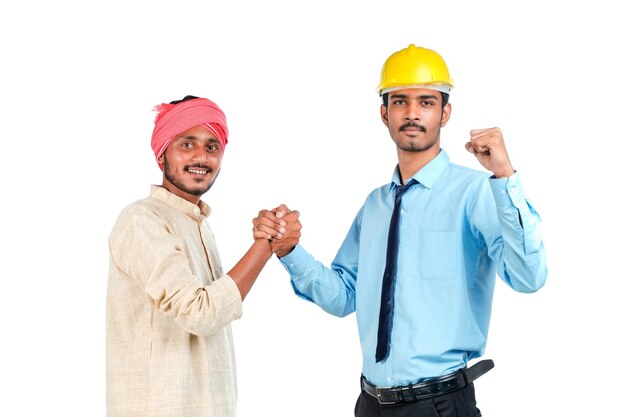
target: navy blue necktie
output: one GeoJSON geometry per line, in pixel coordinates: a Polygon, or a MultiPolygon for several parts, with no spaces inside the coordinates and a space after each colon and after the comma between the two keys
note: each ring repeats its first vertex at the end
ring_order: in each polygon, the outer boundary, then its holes
{"type": "Polygon", "coordinates": [[[401,200],[403,195],[412,185],[417,184],[416,179],[412,179],[405,185],[396,187],[395,201],[389,229],[386,258],[386,264],[383,276],[379,321],[378,336],[376,354],[376,362],[380,362],[386,359],[389,353],[390,347],[390,338],[392,325],[394,302],[394,294],[397,266],[397,262],[399,238],[398,234],[400,215],[401,200]]]}

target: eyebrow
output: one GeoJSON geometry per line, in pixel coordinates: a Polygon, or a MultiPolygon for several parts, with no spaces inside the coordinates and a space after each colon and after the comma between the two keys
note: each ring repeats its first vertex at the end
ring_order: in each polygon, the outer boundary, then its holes
{"type": "MultiPolygon", "coordinates": [[[[418,98],[421,99],[429,99],[440,100],[438,99],[440,98],[435,95],[425,94],[423,95],[419,95],[418,98]]],[[[393,94],[389,97],[392,99],[396,98],[407,99],[408,97],[408,95],[404,94],[393,94]]]]}
{"type": "MultiPolygon", "coordinates": [[[[176,140],[189,140],[196,141],[203,140],[198,137],[194,135],[187,135],[185,136],[181,136],[175,139],[176,140]]],[[[214,143],[222,143],[217,139],[212,137],[208,139],[209,142],[214,143]]]]}

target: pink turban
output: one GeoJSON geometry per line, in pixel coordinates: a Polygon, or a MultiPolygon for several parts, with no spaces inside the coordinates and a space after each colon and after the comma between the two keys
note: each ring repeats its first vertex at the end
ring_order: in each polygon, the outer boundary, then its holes
{"type": "MultiPolygon", "coordinates": [[[[155,106],[154,110],[158,112],[155,120],[155,124],[152,136],[151,145],[157,159],[163,154],[175,136],[187,130],[197,126],[203,126],[213,133],[222,145],[223,150],[228,142],[228,130],[225,116],[222,110],[213,102],[204,98],[198,98],[180,102],[176,104],[162,104],[155,106]]],[[[159,168],[164,169],[160,163],[159,168]]]]}

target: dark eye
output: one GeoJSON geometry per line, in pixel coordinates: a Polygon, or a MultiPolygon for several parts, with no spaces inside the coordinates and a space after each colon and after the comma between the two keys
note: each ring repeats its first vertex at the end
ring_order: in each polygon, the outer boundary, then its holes
{"type": "Polygon", "coordinates": [[[396,99],[395,101],[394,99],[392,103],[396,105],[400,105],[405,103],[405,100],[403,99],[396,99]]]}
{"type": "Polygon", "coordinates": [[[186,141],[188,142],[183,142],[181,143],[181,147],[185,149],[189,149],[193,148],[193,144],[194,143],[186,141]]]}
{"type": "Polygon", "coordinates": [[[422,105],[426,107],[433,106],[434,104],[434,102],[432,101],[426,100],[422,102],[422,105]]]}
{"type": "Polygon", "coordinates": [[[218,147],[214,144],[212,144],[207,146],[207,150],[208,150],[212,152],[218,150],[218,147]]]}

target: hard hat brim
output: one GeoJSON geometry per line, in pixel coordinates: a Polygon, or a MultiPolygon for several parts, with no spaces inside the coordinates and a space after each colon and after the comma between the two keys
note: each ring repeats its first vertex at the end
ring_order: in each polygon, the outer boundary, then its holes
{"type": "Polygon", "coordinates": [[[378,91],[380,96],[387,93],[398,90],[402,89],[413,88],[418,88],[429,89],[437,91],[444,93],[450,94],[453,87],[452,85],[442,84],[406,84],[404,85],[397,85],[389,87],[384,88],[378,87],[378,91]]]}

